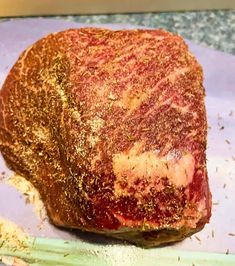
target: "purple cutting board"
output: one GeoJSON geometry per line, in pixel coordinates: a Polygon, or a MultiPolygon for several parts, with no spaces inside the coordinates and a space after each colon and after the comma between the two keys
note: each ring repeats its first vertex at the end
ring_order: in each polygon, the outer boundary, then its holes
{"type": "MultiPolygon", "coordinates": [[[[210,127],[208,137],[208,149],[207,153],[210,184],[214,202],[212,216],[210,223],[202,231],[197,234],[201,241],[200,241],[193,236],[171,247],[178,249],[217,252],[225,253],[228,248],[231,253],[235,253],[235,237],[229,235],[229,233],[235,233],[235,135],[235,56],[227,54],[194,44],[190,41],[187,41],[191,52],[195,55],[203,67],[205,79],[204,83],[206,90],[206,103],[209,123],[210,127]],[[234,115],[228,114],[234,110],[234,115]],[[225,141],[229,139],[230,145],[225,141]],[[223,125],[224,129],[220,130],[223,125]]],[[[44,19],[19,19],[0,23],[0,88],[8,72],[23,50],[40,38],[49,33],[66,29],[82,27],[87,25],[60,20],[44,19]]],[[[59,229],[46,222],[44,227],[40,231],[38,227],[39,221],[30,205],[25,205],[23,197],[15,189],[0,182],[0,217],[7,218],[23,227],[26,231],[35,236],[44,236],[67,239],[75,239],[83,241],[91,241],[95,244],[113,243],[113,246],[123,244],[112,240],[107,240],[101,237],[91,234],[78,232],[74,233],[59,229]]],[[[124,25],[116,25],[111,24],[107,25],[91,25],[113,29],[136,28],[136,26],[124,25]]],[[[5,170],[9,176],[10,172],[6,167],[2,158],[0,158],[0,172],[5,170]]]]}

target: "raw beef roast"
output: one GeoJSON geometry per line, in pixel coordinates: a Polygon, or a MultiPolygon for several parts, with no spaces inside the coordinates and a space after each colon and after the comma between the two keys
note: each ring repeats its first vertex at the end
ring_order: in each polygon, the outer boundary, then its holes
{"type": "Polygon", "coordinates": [[[211,211],[211,196],[209,191],[206,164],[206,142],[207,126],[204,99],[203,76],[201,67],[191,54],[181,37],[159,30],[124,30],[116,31],[94,28],[70,29],[69,30],[49,35],[28,48],[20,57],[10,72],[0,93],[0,149],[9,167],[29,180],[39,191],[51,220],[55,225],[100,233],[114,237],[128,240],[139,245],[154,246],[164,243],[180,240],[202,229],[209,220],[211,211]]]}

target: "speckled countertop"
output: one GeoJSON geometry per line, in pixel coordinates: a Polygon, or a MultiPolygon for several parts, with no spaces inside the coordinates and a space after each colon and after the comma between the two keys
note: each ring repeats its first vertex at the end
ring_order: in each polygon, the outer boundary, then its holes
{"type": "Polygon", "coordinates": [[[235,11],[202,11],[198,12],[181,12],[157,13],[135,14],[126,14],[104,15],[78,16],[72,16],[60,17],[67,20],[71,20],[83,23],[125,23],[165,29],[179,34],[188,39],[192,40],[196,43],[206,45],[225,52],[235,54],[235,11]]]}
{"type": "Polygon", "coordinates": [[[54,18],[62,19],[84,23],[121,23],[138,25],[150,27],[161,28],[177,33],[188,39],[192,40],[196,43],[205,45],[229,53],[235,54],[235,10],[231,11],[210,11],[188,12],[151,13],[139,14],[125,14],[103,15],[59,16],[54,18]]]}

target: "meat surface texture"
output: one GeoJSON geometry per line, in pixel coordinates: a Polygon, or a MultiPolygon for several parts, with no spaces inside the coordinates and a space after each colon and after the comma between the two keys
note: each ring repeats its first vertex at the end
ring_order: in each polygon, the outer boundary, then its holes
{"type": "Polygon", "coordinates": [[[187,46],[181,37],[159,30],[126,30],[114,31],[96,28],[81,28],[68,30],[47,36],[24,51],[8,75],[0,93],[0,149],[9,167],[29,180],[39,191],[52,223],[59,226],[100,233],[114,237],[128,240],[139,245],[149,247],[180,240],[202,229],[209,220],[211,213],[211,195],[209,190],[206,166],[206,144],[207,126],[204,99],[203,76],[201,67],[196,60],[189,52],[187,46]]]}

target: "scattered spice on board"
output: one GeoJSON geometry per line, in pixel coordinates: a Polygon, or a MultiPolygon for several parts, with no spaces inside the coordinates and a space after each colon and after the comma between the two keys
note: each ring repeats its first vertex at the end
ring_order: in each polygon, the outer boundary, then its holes
{"type": "Polygon", "coordinates": [[[235,234],[234,233],[230,233],[227,235],[231,236],[235,236],[235,234]]]}
{"type": "Polygon", "coordinates": [[[3,240],[0,245],[0,248],[2,248],[5,242],[5,240],[3,240]]]}
{"type": "Polygon", "coordinates": [[[232,155],[232,160],[234,160],[235,162],[235,157],[233,156],[232,155]]]}
{"type": "Polygon", "coordinates": [[[1,218],[0,216],[0,234],[2,242],[1,243],[1,247],[5,246],[13,250],[23,250],[27,249],[27,247],[28,235],[18,226],[12,222],[4,218],[1,218]]]}
{"type": "Polygon", "coordinates": [[[6,178],[5,173],[6,172],[1,172],[0,179],[0,181],[2,181],[6,178]]]}
{"type": "Polygon", "coordinates": [[[221,125],[220,130],[224,130],[224,126],[222,126],[221,125]]]}
{"type": "Polygon", "coordinates": [[[214,238],[214,230],[212,230],[212,238],[214,238]]]}
{"type": "Polygon", "coordinates": [[[215,206],[219,205],[219,203],[217,202],[213,202],[214,207],[215,206]]]}
{"type": "Polygon", "coordinates": [[[226,250],[226,255],[230,254],[229,253],[229,249],[226,250]]]}
{"type": "Polygon", "coordinates": [[[223,188],[226,188],[226,183],[224,183],[223,188]]]}
{"type": "Polygon", "coordinates": [[[216,172],[218,172],[218,167],[216,167],[216,172]]]}
{"type": "Polygon", "coordinates": [[[233,110],[231,110],[229,114],[229,116],[233,116],[233,110]]]}
{"type": "Polygon", "coordinates": [[[225,141],[227,144],[231,144],[231,142],[230,141],[226,139],[225,141]]]}
{"type": "Polygon", "coordinates": [[[178,256],[178,261],[180,261],[180,256],[178,256]]]}
{"type": "Polygon", "coordinates": [[[30,265],[21,259],[15,257],[7,256],[0,256],[0,261],[2,261],[5,265],[20,266],[28,266],[30,265]]]}
{"type": "Polygon", "coordinates": [[[36,189],[31,183],[24,178],[19,175],[15,174],[8,179],[7,178],[7,183],[15,188],[24,195],[25,199],[25,204],[32,204],[36,213],[41,220],[40,226],[44,225],[42,224],[47,218],[47,216],[45,208],[40,196],[39,192],[36,189]]]}
{"type": "Polygon", "coordinates": [[[201,239],[197,236],[195,234],[195,238],[201,243],[201,239]]]}

